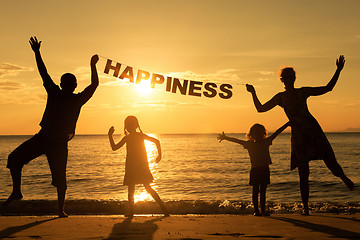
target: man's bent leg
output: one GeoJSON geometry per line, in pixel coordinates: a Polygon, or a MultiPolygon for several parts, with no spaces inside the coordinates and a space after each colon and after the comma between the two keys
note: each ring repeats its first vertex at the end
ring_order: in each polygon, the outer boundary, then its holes
{"type": "Polygon", "coordinates": [[[13,183],[13,189],[11,194],[8,198],[3,204],[3,206],[7,206],[12,202],[15,200],[20,200],[24,197],[23,196],[21,192],[21,169],[10,169],[10,171],[13,183]]]}
{"type": "Polygon", "coordinates": [[[21,185],[22,167],[33,159],[43,154],[44,150],[43,152],[41,141],[41,139],[37,134],[30,139],[24,142],[11,153],[9,154],[7,166],[10,170],[11,175],[13,184],[13,189],[11,194],[7,200],[3,203],[3,207],[8,205],[15,200],[22,200],[23,196],[21,192],[21,185]]]}

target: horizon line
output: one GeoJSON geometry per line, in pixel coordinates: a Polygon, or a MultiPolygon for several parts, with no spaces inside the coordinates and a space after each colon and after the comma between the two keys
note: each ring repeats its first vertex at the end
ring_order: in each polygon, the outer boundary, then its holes
{"type": "MultiPolygon", "coordinates": [[[[147,132],[146,134],[166,135],[202,135],[221,134],[218,132],[198,133],[157,133],[147,132]]],[[[78,133],[80,134],[75,134],[75,136],[105,136],[108,134],[104,133],[78,133]]],[[[360,130],[353,131],[349,131],[345,130],[346,131],[324,131],[324,133],[360,133],[360,130]]],[[[33,134],[0,134],[0,136],[31,136],[36,134],[37,133],[33,134]]],[[[226,132],[226,134],[245,134],[248,132],[226,132]]],[[[291,134],[291,131],[285,131],[281,134],[291,134]]],[[[123,134],[113,134],[116,135],[125,135],[123,134]]],[[[271,133],[274,131],[269,131],[267,132],[271,133]]]]}

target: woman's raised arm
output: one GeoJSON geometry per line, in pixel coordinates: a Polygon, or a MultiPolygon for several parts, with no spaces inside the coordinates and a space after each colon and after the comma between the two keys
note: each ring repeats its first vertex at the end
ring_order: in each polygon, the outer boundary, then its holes
{"type": "Polygon", "coordinates": [[[324,94],[328,92],[332,91],[336,84],[340,75],[340,73],[342,70],[344,66],[345,62],[345,57],[342,55],[341,54],[337,60],[336,59],[336,64],[337,68],[333,76],[326,86],[316,87],[310,87],[304,88],[305,91],[307,95],[312,96],[316,96],[324,94]]]}
{"type": "Polygon", "coordinates": [[[264,104],[261,103],[258,98],[255,90],[253,86],[248,84],[246,84],[247,91],[249,91],[252,95],[253,101],[256,108],[258,112],[265,112],[273,108],[277,105],[278,105],[279,99],[278,100],[278,95],[275,95],[274,97],[264,104]]]}

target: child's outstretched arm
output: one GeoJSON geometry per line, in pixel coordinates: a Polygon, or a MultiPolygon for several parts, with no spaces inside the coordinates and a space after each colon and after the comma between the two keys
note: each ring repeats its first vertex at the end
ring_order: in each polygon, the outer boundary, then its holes
{"type": "Polygon", "coordinates": [[[223,140],[225,140],[236,143],[243,145],[247,142],[246,141],[235,138],[230,137],[226,136],[224,132],[221,133],[223,134],[218,134],[217,140],[218,139],[220,143],[223,140]]]}
{"type": "Polygon", "coordinates": [[[146,140],[150,141],[154,143],[155,143],[155,144],[157,148],[158,155],[156,159],[155,160],[156,164],[157,163],[161,160],[162,156],[162,152],[160,142],[157,138],[151,137],[145,134],[144,133],[145,139],[146,140]]]}
{"type": "Polygon", "coordinates": [[[108,135],[111,147],[113,151],[117,150],[123,146],[124,145],[126,141],[126,137],[123,137],[119,143],[117,144],[116,145],[113,138],[113,134],[115,130],[113,126],[109,129],[108,134],[108,135]]]}
{"type": "Polygon", "coordinates": [[[289,126],[290,126],[290,122],[288,122],[274,132],[269,138],[271,138],[271,140],[273,140],[282,132],[289,126]]]}

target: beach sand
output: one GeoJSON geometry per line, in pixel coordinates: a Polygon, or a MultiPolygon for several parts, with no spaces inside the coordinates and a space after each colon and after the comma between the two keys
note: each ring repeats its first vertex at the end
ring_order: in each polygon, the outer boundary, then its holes
{"type": "Polygon", "coordinates": [[[316,214],[309,216],[303,216],[295,214],[274,214],[269,217],[255,217],[251,215],[174,215],[164,218],[160,216],[136,216],[131,220],[121,216],[111,216],[107,215],[101,216],[72,216],[60,219],[55,216],[0,216],[0,239],[149,239],[176,239],[180,240],[203,239],[234,239],[238,238],[259,239],[272,239],[276,238],[283,239],[360,239],[360,214],[316,214]]]}

